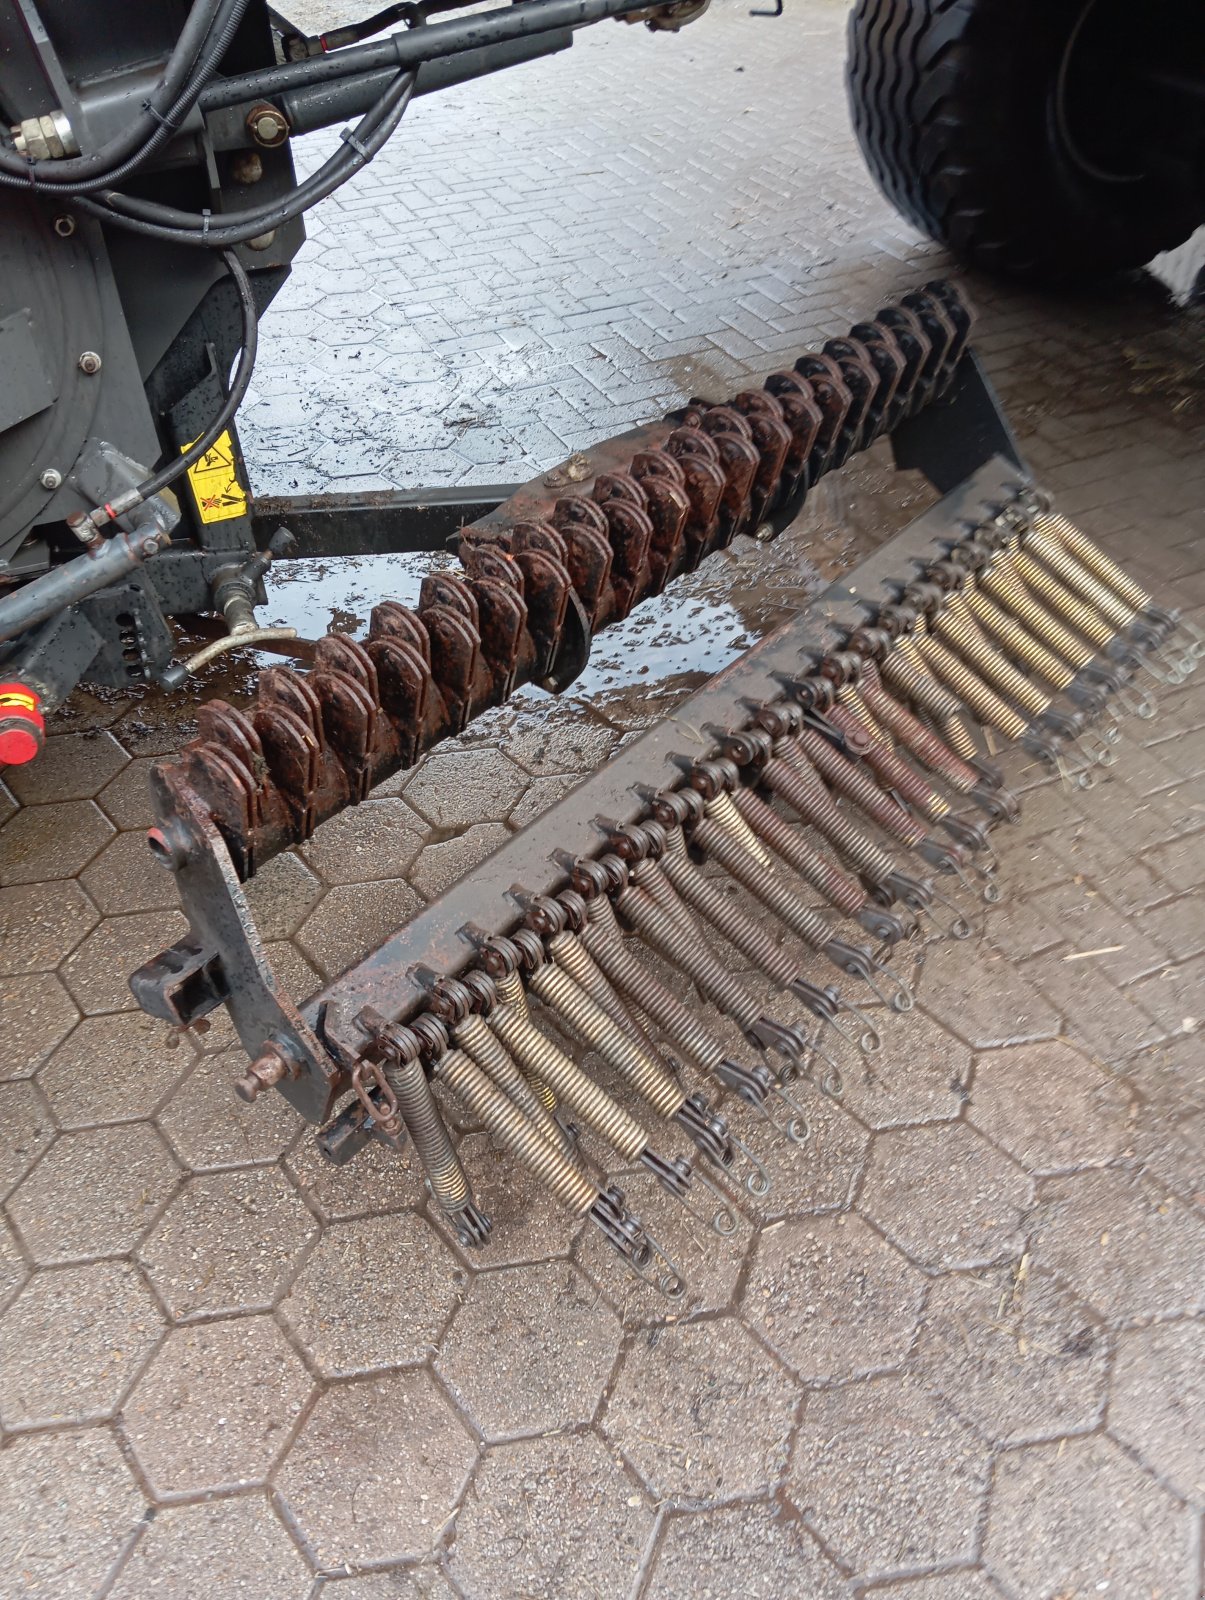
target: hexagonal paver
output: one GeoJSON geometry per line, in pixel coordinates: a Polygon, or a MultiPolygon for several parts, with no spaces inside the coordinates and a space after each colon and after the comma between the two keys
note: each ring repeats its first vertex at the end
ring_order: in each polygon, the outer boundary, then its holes
{"type": "Polygon", "coordinates": [[[160,1509],[123,1567],[110,1594],[114,1600],[143,1600],[144,1596],[254,1594],[257,1600],[296,1600],[306,1593],[311,1576],[304,1558],[264,1498],[253,1495],[192,1506],[172,1506],[160,1509]]]}
{"type": "Polygon", "coordinates": [[[60,1125],[69,1128],[139,1119],[152,1115],[195,1059],[192,1044],[162,1022],[139,1012],[102,1015],[84,1019],[38,1074],[38,1081],[60,1125]]]}
{"type": "MultiPolygon", "coordinates": [[[[244,886],[244,892],[261,938],[265,941],[288,939],[294,934],[323,892],[323,886],[319,879],[294,851],[285,851],[266,862],[244,886]]],[[[340,815],[357,815],[359,807],[340,815]]]]}
{"type": "Polygon", "coordinates": [[[1128,1173],[1116,1169],[1044,1181],[1031,1218],[1031,1247],[1036,1264],[1060,1275],[1109,1320],[1125,1321],[1190,1312],[1205,1308],[1205,1276],[1198,1268],[1205,1255],[1205,1223],[1179,1201],[1128,1173]]]}
{"type": "MultiPolygon", "coordinates": [[[[0,973],[12,975],[51,971],[63,960],[99,921],[99,912],[76,882],[55,882],[50,884],[37,883],[0,889],[0,973]]],[[[6,992],[20,994],[19,990],[6,985],[6,992]]]]}
{"type": "Polygon", "coordinates": [[[329,977],[334,976],[396,932],[424,903],[402,878],[376,883],[341,885],[330,889],[306,919],[296,937],[301,950],[320,972],[329,977]]]}
{"type": "Polygon", "coordinates": [[[1205,1501],[1205,1323],[1177,1322],[1124,1332],[1118,1339],[1112,1374],[1109,1409],[1109,1432],[1139,1455],[1146,1465],[1182,1496],[1197,1505],[1205,1501]]]}
{"type": "Polygon", "coordinates": [[[35,1163],[54,1135],[54,1127],[44,1101],[33,1083],[24,1080],[0,1084],[0,1201],[10,1193],[35,1163]]]}
{"type": "MultiPolygon", "coordinates": [[[[764,1197],[743,1196],[742,1202],[764,1220],[838,1209],[849,1203],[865,1164],[870,1140],[868,1133],[833,1100],[795,1084],[789,1092],[806,1111],[809,1133],[804,1143],[795,1143],[768,1128],[763,1118],[735,1096],[727,1096],[721,1109],[733,1132],[755,1151],[773,1185],[764,1197]]],[[[774,1115],[785,1121],[786,1109],[779,1105],[774,1115]]],[[[744,1167],[734,1181],[741,1183],[744,1167]]]]}
{"type": "Polygon", "coordinates": [[[145,1501],[108,1430],[89,1429],[74,1432],[33,1435],[11,1441],[0,1454],[0,1501],[6,1512],[0,1519],[0,1571],[12,1586],[9,1592],[23,1600],[91,1600],[118,1555],[136,1531],[145,1501]]]}
{"type": "Polygon", "coordinates": [[[471,1416],[488,1441],[590,1421],[620,1348],[619,1321],[589,1284],[569,1263],[553,1262],[484,1273],[475,1277],[441,1345],[435,1368],[463,1409],[471,1416]],[[491,1351],[488,1363],[481,1358],[484,1350],[491,1351]]]}
{"type": "Polygon", "coordinates": [[[144,834],[140,831],[119,834],[112,839],[80,875],[80,882],[104,914],[108,915],[169,909],[179,905],[179,896],[174,876],[151,856],[144,834]]]}
{"type": "Polygon", "coordinates": [[[797,1387],[737,1321],[727,1318],[640,1332],[631,1338],[603,1414],[603,1426],[659,1500],[673,1498],[701,1502],[754,1493],[774,1483],[781,1474],[800,1393],[797,1387]]]}
{"type": "Polygon", "coordinates": [[[40,883],[49,880],[72,878],[94,857],[115,833],[113,826],[92,800],[83,800],[58,804],[31,806],[20,811],[0,828],[0,886],[40,883]]]}
{"type": "Polygon", "coordinates": [[[149,775],[155,759],[148,757],[140,757],[129,761],[95,796],[98,803],[119,830],[139,830],[150,827],[155,819],[149,783],[149,775]]]}
{"type": "Polygon", "coordinates": [[[540,704],[519,720],[519,725],[506,732],[506,751],[510,758],[533,775],[572,774],[584,775],[593,772],[606,762],[618,742],[616,731],[605,723],[589,720],[590,711],[587,705],[570,701],[565,704],[557,702],[551,707],[540,704]]]}
{"type": "Polygon", "coordinates": [[[9,1428],[92,1421],[111,1415],[163,1332],[163,1321],[138,1272],[126,1262],[106,1262],[35,1274],[0,1319],[0,1423],[9,1428]],[[37,1361],[28,1361],[31,1350],[39,1352],[37,1361]]]}
{"type": "Polygon", "coordinates": [[[28,1270],[9,1225],[0,1216],[0,1307],[5,1302],[26,1278],[28,1270]]]}
{"type": "Polygon", "coordinates": [[[480,823],[465,829],[454,837],[425,845],[408,875],[410,883],[425,898],[434,899],[470,871],[510,837],[510,831],[502,822],[480,823]]]}
{"type": "Polygon", "coordinates": [[[1106,1163],[1118,1154],[1125,1141],[1132,1097],[1127,1086],[1059,1039],[978,1056],[976,1061],[975,1080],[968,1107],[969,1120],[1031,1172],[1041,1174],[1106,1163]]]}
{"type": "Polygon", "coordinates": [[[61,734],[48,738],[36,761],[11,769],[6,778],[8,786],[19,801],[26,806],[53,801],[72,801],[94,797],[130,759],[112,733],[94,730],[85,733],[61,734]]]}
{"type": "Polygon", "coordinates": [[[465,1272],[424,1219],[408,1211],[395,1216],[375,1217],[328,1226],[280,1306],[280,1314],[325,1377],[340,1377],[423,1361],[433,1348],[465,1281],[465,1272]]]}
{"type": "MultiPolygon", "coordinates": [[[[373,1140],[350,1163],[336,1167],[323,1156],[308,1129],[298,1137],[286,1160],[286,1169],[298,1190],[325,1221],[349,1220],[366,1215],[382,1217],[389,1213],[421,1207],[426,1195],[420,1164],[410,1144],[398,1153],[373,1140]]],[[[439,1216],[438,1207],[433,1206],[434,1220],[439,1216]]]]}
{"type": "Polygon", "coordinates": [[[428,1371],[410,1371],[338,1386],[321,1395],[277,1477],[277,1486],[324,1567],[423,1557],[439,1542],[476,1458],[478,1448],[428,1371]]]}
{"type": "Polygon", "coordinates": [[[1067,1289],[1045,1274],[1035,1273],[1010,1267],[972,1276],[950,1275],[934,1284],[925,1311],[917,1353],[918,1371],[961,1417],[992,1442],[1011,1444],[1042,1440],[1091,1429],[1099,1420],[1104,1402],[1108,1348],[1106,1334],[1095,1315],[1067,1289]]]}
{"type": "Polygon", "coordinates": [[[881,1377],[846,1388],[810,1394],[794,1449],[787,1491],[828,1548],[865,1576],[912,1570],[924,1565],[972,1558],[987,1473],[987,1451],[973,1433],[908,1377],[881,1377]]]}
{"type": "Polygon", "coordinates": [[[276,1160],[296,1137],[300,1123],[299,1115],[281,1094],[264,1095],[251,1107],[236,1097],[232,1084],[246,1069],[246,1053],[239,1047],[232,1051],[197,1058],[186,1080],[178,1086],[157,1121],[181,1160],[194,1169],[232,1167],[276,1160]]]}
{"type": "Polygon", "coordinates": [[[286,1444],[295,1421],[314,1386],[300,1359],[269,1316],[174,1328],[123,1409],[123,1428],[156,1494],[189,1493],[261,1482],[286,1444]]]}
{"type": "Polygon", "coordinates": [[[428,822],[442,829],[463,828],[484,821],[502,821],[525,789],[526,775],[498,749],[478,748],[470,751],[439,753],[427,757],[406,784],[405,798],[428,822]]]}
{"type": "Polygon", "coordinates": [[[0,1081],[31,1076],[79,1020],[79,1012],[55,973],[45,973],[0,979],[0,1038],[3,1042],[3,1055],[0,1059],[0,1081]]]}
{"type": "MultiPolygon", "coordinates": [[[[462,1139],[457,1149],[479,1209],[492,1220],[493,1228],[485,1246],[473,1248],[469,1257],[475,1266],[489,1267],[519,1264],[568,1254],[579,1223],[507,1153],[496,1147],[486,1133],[473,1133],[462,1139]]],[[[432,1220],[442,1233],[455,1240],[436,1205],[431,1207],[432,1220]]]]}
{"type": "Polygon", "coordinates": [[[780,1355],[802,1378],[844,1379],[896,1366],[907,1354],[917,1327],[925,1286],[922,1276],[858,1216],[787,1221],[761,1233],[741,1299],[744,1314],[780,1355]]]}
{"type": "MultiPolygon", "coordinates": [[[[673,1315],[723,1309],[729,1305],[753,1235],[752,1225],[740,1210],[730,1208],[736,1228],[723,1237],[706,1225],[719,1208],[717,1197],[695,1184],[689,1200],[695,1216],[644,1169],[615,1177],[630,1211],[638,1216],[685,1280],[685,1293],[672,1304],[673,1315]]],[[[632,1272],[594,1223],[583,1224],[572,1251],[576,1262],[618,1312],[626,1328],[663,1320],[671,1306],[657,1286],[632,1272]]]]}
{"type": "Polygon", "coordinates": [[[299,1253],[318,1226],[277,1167],[244,1169],[188,1179],[138,1253],[175,1318],[226,1312],[270,1309],[294,1268],[299,1253]]]}
{"type": "Polygon", "coordinates": [[[394,1568],[336,1581],[328,1578],[323,1586],[327,1600],[460,1600],[443,1574],[436,1566],[425,1565],[394,1568]]]}
{"type": "Polygon", "coordinates": [[[510,827],[516,830],[526,826],[545,812],[557,801],[583,780],[578,774],[560,774],[553,776],[534,778],[530,781],[525,791],[510,813],[508,820],[510,827]]]}
{"type": "Polygon", "coordinates": [[[985,946],[974,954],[963,944],[940,946],[928,955],[922,987],[923,1005],[940,1023],[974,1049],[980,1050],[1052,1037],[1059,1032],[1060,1014],[1004,956],[985,946]]]}
{"type": "Polygon", "coordinates": [[[80,1008],[87,1014],[137,1009],[128,985],[129,974],[136,968],[182,937],[187,930],[187,921],[178,911],[158,911],[110,917],[85,938],[60,969],[61,977],[80,1008]]]}
{"type": "Polygon", "coordinates": [[[1032,1199],[1031,1183],[1014,1165],[968,1127],[963,1125],[909,1129],[876,1135],[858,1207],[915,1261],[926,1267],[973,1267],[987,1265],[1021,1253],[1020,1219],[1032,1199]]]}
{"type": "Polygon", "coordinates": [[[831,1036],[826,1046],[841,1066],[844,1079],[843,1106],[873,1128],[887,1128],[906,1124],[947,1121],[957,1117],[963,1103],[972,1060],[971,1051],[948,1030],[916,1008],[902,1016],[891,1015],[883,1050],[871,1057],[864,1057],[852,1043],[831,1036]]]}
{"type": "Polygon", "coordinates": [[[328,884],[370,883],[404,877],[423,843],[428,829],[402,798],[391,797],[371,800],[345,810],[322,827],[302,850],[309,867],[328,884]]]}
{"type": "Polygon", "coordinates": [[[9,1201],[9,1213],[34,1259],[42,1264],[69,1263],[91,1257],[121,1254],[131,1250],[151,1224],[178,1180],[178,1168],[158,1134],[146,1123],[61,1134],[35,1170],[26,1178],[9,1201]]]}
{"type": "Polygon", "coordinates": [[[1195,1600],[1199,1592],[1191,1515],[1108,1440],[1097,1436],[1029,1448],[999,1456],[995,1466],[984,1547],[985,1564],[1012,1592],[1039,1600],[1056,1600],[1056,1596],[1106,1594],[1166,1600],[1195,1600]]]}
{"type": "Polygon", "coordinates": [[[527,1440],[486,1450],[458,1518],[450,1558],[451,1573],[467,1600],[496,1600],[500,1572],[511,1592],[531,1600],[561,1600],[570,1595],[628,1595],[654,1525],[654,1513],[595,1434],[583,1433],[572,1436],[527,1440]]]}
{"type": "Polygon", "coordinates": [[[647,1600],[729,1600],[738,1595],[744,1600],[774,1600],[793,1595],[808,1600],[844,1600],[852,1591],[797,1517],[790,1517],[781,1506],[761,1503],[676,1515],[667,1520],[656,1561],[646,1591],[647,1600]]]}
{"type": "Polygon", "coordinates": [[[965,1568],[937,1575],[905,1580],[876,1588],[870,1592],[876,1600],[999,1600],[1001,1591],[989,1580],[981,1570],[965,1568]]]}

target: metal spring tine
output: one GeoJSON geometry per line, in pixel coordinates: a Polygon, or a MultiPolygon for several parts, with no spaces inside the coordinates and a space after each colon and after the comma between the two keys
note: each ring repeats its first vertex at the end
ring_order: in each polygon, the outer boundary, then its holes
{"type": "Polygon", "coordinates": [[[1199,662],[1205,658],[1205,630],[1192,618],[1182,616],[1177,619],[1176,624],[1178,631],[1186,635],[1188,640],[1188,650],[1194,661],[1199,662]]]}
{"type": "Polygon", "coordinates": [[[892,992],[885,993],[871,976],[864,979],[875,994],[892,1010],[899,1014],[906,1014],[914,1010],[915,998],[912,988],[905,979],[886,963],[873,956],[870,958],[872,968],[885,979],[892,992]]]}
{"type": "Polygon", "coordinates": [[[776,1079],[767,1066],[761,1065],[755,1069],[747,1068],[727,1057],[715,1073],[719,1080],[755,1111],[780,1135],[794,1143],[803,1142],[793,1130],[796,1118],[804,1116],[802,1112],[783,1092],[780,1079],[776,1079]],[[765,1104],[770,1095],[780,1098],[797,1114],[785,1128],[776,1121],[765,1104]]]}
{"type": "Polygon", "coordinates": [[[775,1128],[793,1144],[800,1145],[807,1143],[811,1136],[811,1130],[807,1112],[781,1085],[776,1084],[770,1092],[787,1107],[790,1117],[784,1129],[770,1117],[768,1111],[765,1114],[775,1128]]]}
{"type": "Polygon", "coordinates": [[[862,1030],[860,1035],[856,1035],[840,1023],[837,1015],[826,1016],[822,1021],[822,1025],[827,1024],[847,1042],[859,1049],[863,1054],[870,1055],[878,1053],[882,1049],[883,1039],[880,1031],[857,1005],[842,998],[840,1009],[854,1018],[856,1023],[862,1030]]]}
{"type": "Polygon", "coordinates": [[[938,901],[952,914],[949,921],[945,922],[937,916],[931,904],[923,908],[924,913],[939,931],[941,937],[961,941],[970,937],[973,929],[965,914],[950,900],[938,890],[933,889],[933,900],[938,901]]]}
{"type": "Polygon", "coordinates": [[[808,1079],[819,1092],[832,1099],[840,1099],[844,1091],[844,1082],[842,1070],[837,1062],[824,1048],[821,1042],[821,1030],[817,1030],[816,1036],[812,1042],[812,1054],[819,1057],[825,1063],[827,1070],[819,1079],[812,1070],[808,1075],[808,1079]]]}
{"type": "Polygon", "coordinates": [[[656,1269],[651,1260],[643,1266],[631,1263],[632,1269],[637,1275],[669,1300],[676,1301],[683,1299],[688,1287],[687,1280],[683,1272],[645,1226],[641,1224],[643,1236],[650,1247],[652,1256],[660,1259],[664,1266],[661,1270],[656,1269]]]}
{"type": "Polygon", "coordinates": [[[688,1209],[716,1233],[726,1238],[735,1232],[739,1222],[739,1217],[729,1197],[719,1185],[708,1175],[697,1168],[693,1175],[695,1181],[714,1196],[719,1205],[709,1223],[689,1206],[688,1209]]]}
{"type": "Polygon", "coordinates": [[[744,1179],[744,1186],[749,1193],[757,1198],[762,1198],[771,1192],[773,1183],[769,1173],[750,1147],[733,1134],[731,1141],[754,1170],[744,1179]]]}

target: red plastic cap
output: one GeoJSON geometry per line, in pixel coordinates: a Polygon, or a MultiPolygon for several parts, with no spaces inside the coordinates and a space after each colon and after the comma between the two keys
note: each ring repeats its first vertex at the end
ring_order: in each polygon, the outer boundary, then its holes
{"type": "Polygon", "coordinates": [[[25,764],[35,758],[42,748],[44,740],[44,720],[40,710],[40,699],[35,691],[22,684],[14,682],[0,682],[0,766],[25,764]]]}
{"type": "Polygon", "coordinates": [[[24,725],[6,725],[5,721],[0,720],[0,765],[21,765],[33,760],[40,751],[41,743],[36,730],[24,725]]]}

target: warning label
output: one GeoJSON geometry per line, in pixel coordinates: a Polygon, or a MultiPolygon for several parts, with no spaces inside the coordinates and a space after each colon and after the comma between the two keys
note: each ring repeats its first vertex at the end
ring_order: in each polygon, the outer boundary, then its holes
{"type": "Polygon", "coordinates": [[[239,479],[235,461],[233,441],[229,431],[224,431],[205,454],[187,471],[202,523],[211,523],[246,515],[248,500],[247,493],[239,479]]]}

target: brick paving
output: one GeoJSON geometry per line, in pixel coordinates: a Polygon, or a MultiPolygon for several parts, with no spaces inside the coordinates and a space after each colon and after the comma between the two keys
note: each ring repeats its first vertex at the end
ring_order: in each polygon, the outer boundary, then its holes
{"type": "MultiPolygon", "coordinates": [[[[442,1228],[409,1162],[372,1149],[347,1169],[326,1169],[282,1100],[244,1108],[229,1091],[240,1060],[228,1024],[176,1040],[135,1012],[124,974],[180,931],[169,883],[144,864],[145,769],[182,731],[158,703],[79,693],[58,719],[45,758],[0,785],[0,1596],[255,1597],[259,1600],[757,1596],[910,1600],[1198,1600],[1205,1501],[1205,1051],[1205,698],[1198,683],[1160,692],[1157,719],[1128,722],[1116,765],[1095,791],[1073,794],[1026,771],[1024,819],[1000,841],[1005,899],[968,944],[929,947],[913,1017],[892,1020],[871,1072],[847,1059],[845,1100],[817,1107],[806,1147],[772,1146],[750,1127],[776,1186],[727,1239],[698,1240],[640,1175],[623,1185],[692,1281],[677,1316],[529,1187],[480,1133],[465,1133],[461,1153],[495,1235],[471,1260],[442,1228]]],[[[600,28],[564,57],[417,107],[408,135],[322,217],[273,320],[244,434],[261,488],[342,487],[519,476],[681,397],[758,375],[947,263],[888,214],[856,161],[840,93],[842,5],[810,0],[773,24],[722,5],[677,41],[600,28]]],[[[532,815],[787,604],[805,557],[832,571],[897,526],[915,492],[872,465],[831,482],[767,560],[740,550],[708,566],[683,606],[601,644],[587,689],[549,717],[534,696],[400,778],[252,884],[252,898],[287,986],[300,998],[532,815]],[[653,664],[646,681],[623,658],[640,649],[653,664]],[[706,650],[682,641],[710,622],[706,650]]],[[[1150,279],[1069,301],[973,282],[984,311],[979,342],[1034,464],[1068,510],[1159,592],[1205,614],[1202,314],[1174,309],[1150,279]]],[[[371,602],[374,572],[357,568],[337,581],[371,602]]]]}

